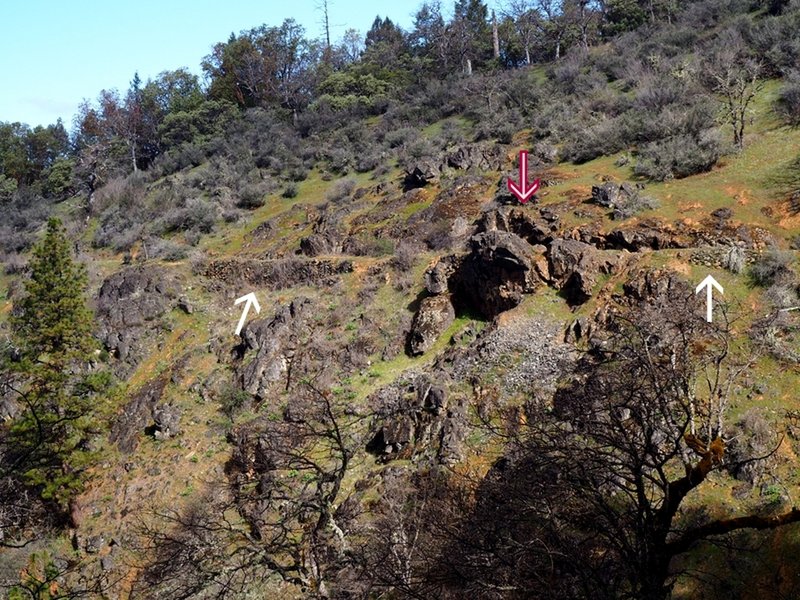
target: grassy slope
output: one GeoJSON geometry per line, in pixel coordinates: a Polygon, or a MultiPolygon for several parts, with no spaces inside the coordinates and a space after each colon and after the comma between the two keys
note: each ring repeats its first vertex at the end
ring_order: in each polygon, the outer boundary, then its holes
{"type": "MultiPolygon", "coordinates": [[[[230,336],[239,314],[230,301],[196,286],[189,294],[198,310],[191,316],[176,311],[169,315],[170,331],[164,331],[159,350],[142,363],[128,384],[131,391],[155,376],[188,352],[190,357],[185,377],[169,385],[163,402],[175,402],[183,411],[181,438],[164,442],[144,438],[129,470],[123,465],[132,459],[109,452],[105,465],[97,470],[83,504],[95,507],[84,523],[83,535],[129,527],[133,520],[123,517],[123,512],[141,510],[148,506],[172,506],[192,498],[214,472],[218,475],[229,451],[221,433],[226,425],[216,406],[202,403],[189,388],[215,368],[215,358],[204,349],[210,339],[230,336]]],[[[784,240],[800,231],[799,217],[789,218],[777,211],[780,197],[773,181],[783,166],[800,153],[800,132],[779,125],[769,110],[778,86],[771,82],[758,97],[745,151],[739,155],[726,157],[722,165],[709,173],[676,181],[647,185],[646,193],[661,199],[661,207],[652,214],[667,220],[687,219],[699,221],[716,207],[731,206],[736,221],[761,226],[784,240]]],[[[330,186],[317,171],[299,185],[297,198],[283,199],[278,192],[267,197],[265,205],[249,214],[247,225],[223,225],[200,243],[199,250],[208,257],[257,256],[283,247],[290,254],[307,230],[304,207],[322,204],[330,186]],[[258,241],[251,233],[272,218],[279,227],[279,237],[258,241]]],[[[797,373],[778,368],[771,360],[762,360],[752,374],[753,380],[767,382],[769,393],[764,397],[738,394],[733,410],[738,415],[752,407],[761,407],[777,422],[785,409],[800,409],[795,390],[797,373]]],[[[357,403],[407,369],[425,367],[449,342],[451,336],[471,320],[460,316],[425,357],[412,358],[402,355],[384,362],[373,356],[371,366],[344,383],[357,403]]],[[[590,187],[603,177],[632,180],[631,168],[614,166],[617,157],[603,157],[581,165],[561,165],[556,169],[568,179],[542,192],[542,204],[589,196],[590,187]]],[[[263,315],[301,293],[328,303],[346,302],[359,310],[355,296],[366,268],[382,259],[356,258],[356,272],[344,278],[344,289],[332,300],[328,291],[310,288],[274,291],[256,290],[262,300],[263,315]]],[[[391,322],[404,310],[408,316],[424,271],[433,255],[420,256],[412,274],[415,285],[407,292],[397,291],[389,280],[380,287],[370,308],[391,322]]],[[[689,498],[691,507],[709,506],[712,514],[728,514],[763,503],[756,489],[743,499],[734,500],[730,488],[718,480],[689,498]]],[[[521,308],[530,315],[547,315],[564,321],[595,310],[591,302],[574,315],[554,292],[547,289],[527,299],[521,308]]],[[[743,277],[714,273],[725,287],[727,299],[735,298],[756,311],[762,310],[758,291],[748,287],[743,277]]],[[[674,251],[655,252],[646,259],[655,265],[669,264],[694,281],[703,277],[704,270],[687,262],[674,251]]],[[[798,544],[800,529],[792,528],[770,537],[769,556],[772,561],[798,544]]],[[[791,490],[799,485],[798,464],[788,442],[784,442],[785,456],[779,467],[779,476],[791,490]]],[[[103,251],[93,263],[93,285],[122,265],[121,257],[103,251]]],[[[0,321],[4,320],[11,306],[5,297],[11,278],[0,274],[0,321]]],[[[432,195],[425,201],[407,205],[398,216],[405,219],[428,206],[432,195]]],[[[188,260],[167,265],[190,282],[191,270],[188,260]]],[[[693,588],[689,581],[681,581],[678,591],[680,597],[690,597],[693,588]]],[[[368,174],[354,176],[359,186],[375,185],[368,174]]],[[[365,213],[381,201],[380,197],[369,196],[365,213]]],[[[376,468],[369,458],[365,458],[358,471],[376,468]]],[[[714,568],[723,569],[720,553],[712,557],[714,568]]],[[[442,123],[429,127],[425,134],[436,135],[442,123]]],[[[603,284],[610,288],[620,283],[609,279],[603,284]]],[[[575,226],[588,222],[574,216],[575,226]]],[[[335,335],[347,335],[346,324],[335,335]]],[[[739,595],[747,596],[737,584],[739,595]]]]}

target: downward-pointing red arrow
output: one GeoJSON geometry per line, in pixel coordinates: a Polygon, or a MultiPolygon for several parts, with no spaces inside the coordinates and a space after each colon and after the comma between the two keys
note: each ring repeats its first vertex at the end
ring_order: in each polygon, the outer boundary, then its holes
{"type": "Polygon", "coordinates": [[[532,195],[538,191],[541,181],[537,179],[529,186],[527,178],[528,172],[528,152],[523,150],[519,155],[519,185],[509,178],[507,182],[509,191],[516,196],[521,203],[525,204],[532,195]]]}

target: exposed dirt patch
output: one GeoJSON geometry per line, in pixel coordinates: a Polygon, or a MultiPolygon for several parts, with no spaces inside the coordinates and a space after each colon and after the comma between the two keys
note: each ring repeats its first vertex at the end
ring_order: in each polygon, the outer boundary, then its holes
{"type": "Polygon", "coordinates": [[[677,259],[670,259],[666,264],[667,268],[687,277],[689,277],[691,273],[691,266],[687,262],[677,259]]]}

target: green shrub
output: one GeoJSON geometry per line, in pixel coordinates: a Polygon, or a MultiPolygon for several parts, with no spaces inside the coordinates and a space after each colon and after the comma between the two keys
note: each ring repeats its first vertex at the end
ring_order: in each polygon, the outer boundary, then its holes
{"type": "Polygon", "coordinates": [[[289,183],[284,189],[282,193],[282,197],[288,199],[295,198],[298,194],[298,186],[294,183],[289,183]]]}
{"type": "Polygon", "coordinates": [[[794,257],[792,253],[783,251],[773,248],[759,256],[750,268],[750,276],[753,283],[763,287],[768,287],[777,284],[790,282],[795,279],[795,274],[792,268],[794,261],[794,257]]]}
{"type": "Polygon", "coordinates": [[[218,398],[221,407],[221,411],[230,418],[249,405],[252,401],[252,396],[244,390],[233,385],[228,385],[223,387],[219,393],[218,398]]]}
{"type": "Polygon", "coordinates": [[[800,71],[795,70],[790,73],[781,89],[777,105],[778,112],[782,115],[786,123],[796,127],[800,125],[800,71]]]}
{"type": "Polygon", "coordinates": [[[266,203],[265,192],[262,186],[257,184],[247,184],[240,190],[237,205],[238,207],[251,210],[262,207],[266,203]]]}
{"type": "Polygon", "coordinates": [[[634,174],[656,181],[661,181],[677,178],[681,178],[708,171],[716,164],[722,153],[722,146],[718,133],[714,131],[709,131],[697,137],[689,135],[680,135],[661,141],[650,143],[641,151],[634,169],[634,174]]]}

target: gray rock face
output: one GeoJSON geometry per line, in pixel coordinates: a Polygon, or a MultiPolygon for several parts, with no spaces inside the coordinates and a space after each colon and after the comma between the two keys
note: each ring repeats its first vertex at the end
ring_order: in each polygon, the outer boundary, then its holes
{"type": "Polygon", "coordinates": [[[450,171],[491,170],[498,170],[502,168],[505,158],[502,148],[494,144],[482,143],[462,145],[450,152],[437,157],[425,158],[412,163],[406,167],[404,181],[406,189],[420,187],[439,180],[442,174],[450,171]]]}
{"type": "MultiPolygon", "coordinates": [[[[172,369],[146,384],[133,393],[132,397],[123,407],[112,423],[110,435],[110,441],[118,446],[121,452],[127,454],[133,452],[138,445],[140,436],[151,428],[158,411],[157,407],[162,400],[167,386],[176,374],[181,373],[184,369],[188,360],[188,356],[183,356],[174,365],[172,369]]],[[[164,413],[164,422],[168,421],[176,426],[176,422],[169,421],[168,413],[164,413]]]]}
{"type": "Polygon", "coordinates": [[[106,349],[119,360],[119,364],[115,365],[115,370],[121,377],[128,375],[149,350],[155,337],[153,333],[159,326],[160,318],[175,306],[181,291],[180,286],[174,278],[158,267],[142,266],[128,268],[113,274],[102,283],[97,300],[97,316],[100,323],[100,337],[106,349]]]}
{"type": "Polygon", "coordinates": [[[240,285],[245,282],[253,286],[280,289],[301,285],[333,285],[339,276],[353,271],[353,263],[348,260],[305,260],[295,257],[281,260],[236,259],[222,259],[208,262],[205,266],[204,276],[228,284],[240,285]]]}
{"type": "Polygon", "coordinates": [[[243,356],[249,350],[256,351],[255,357],[237,367],[237,373],[242,389],[259,398],[265,398],[270,387],[284,376],[294,355],[297,335],[304,326],[305,318],[312,307],[312,302],[306,298],[297,298],[277,312],[272,319],[262,319],[252,321],[246,325],[242,332],[243,343],[239,350],[243,356]]]}
{"type": "Polygon", "coordinates": [[[592,186],[592,201],[599,205],[608,208],[615,208],[620,206],[636,196],[637,192],[636,188],[629,183],[618,184],[611,182],[606,182],[599,186],[592,186]]]}
{"type": "Polygon", "coordinates": [[[618,254],[599,250],[592,246],[579,241],[559,239],[552,243],[549,250],[550,275],[557,288],[562,290],[566,293],[568,301],[574,304],[582,304],[592,296],[594,287],[600,275],[614,272],[619,261],[618,254]]]}
{"type": "Polygon", "coordinates": [[[332,254],[341,249],[341,242],[332,238],[327,234],[322,234],[316,233],[301,239],[300,244],[300,250],[302,254],[311,257],[316,257],[321,255],[332,254]]]}
{"type": "Polygon", "coordinates": [[[623,285],[623,291],[626,297],[638,302],[653,298],[665,298],[673,289],[680,289],[687,286],[679,280],[674,272],[667,270],[640,270],[623,285]]]}
{"type": "Polygon", "coordinates": [[[153,434],[156,439],[165,440],[176,436],[181,433],[179,426],[180,422],[180,409],[171,404],[161,405],[155,407],[152,412],[152,416],[154,423],[154,429],[153,434]]]}
{"type": "Polygon", "coordinates": [[[455,318],[455,311],[450,299],[446,294],[424,298],[413,320],[408,342],[410,354],[414,356],[420,355],[429,350],[440,336],[453,322],[455,318]]]}
{"type": "Polygon", "coordinates": [[[456,272],[458,265],[458,260],[454,255],[442,258],[432,267],[425,272],[424,277],[424,281],[427,291],[431,294],[436,295],[446,293],[449,289],[449,283],[450,277],[456,272]]]}
{"type": "Polygon", "coordinates": [[[504,160],[502,149],[496,145],[492,144],[469,144],[461,146],[447,155],[444,161],[445,165],[450,168],[460,170],[469,170],[473,169],[484,170],[501,170],[504,160]]]}
{"type": "Polygon", "coordinates": [[[375,393],[369,403],[377,407],[377,417],[373,436],[366,448],[384,463],[399,458],[412,458],[424,452],[432,454],[440,464],[451,464],[461,459],[461,446],[465,430],[465,408],[463,402],[450,402],[445,386],[433,381],[447,380],[443,373],[435,377],[422,374],[412,374],[375,393]]]}
{"type": "Polygon", "coordinates": [[[626,249],[633,252],[637,252],[645,248],[650,248],[656,250],[671,248],[678,248],[687,247],[688,245],[675,238],[667,232],[655,228],[644,226],[640,226],[635,228],[611,231],[606,237],[606,242],[607,246],[617,248],[626,249]]]}
{"type": "Polygon", "coordinates": [[[518,305],[522,300],[524,294],[533,292],[540,283],[535,266],[538,255],[533,247],[515,234],[501,231],[490,231],[474,236],[471,240],[471,253],[465,260],[458,274],[459,293],[470,305],[489,318],[518,305]]]}
{"type": "Polygon", "coordinates": [[[559,219],[546,218],[531,211],[514,206],[504,206],[484,214],[480,224],[480,230],[485,232],[498,230],[513,233],[533,245],[541,244],[546,245],[550,244],[554,236],[554,231],[558,228],[552,223],[559,219]]]}
{"type": "Polygon", "coordinates": [[[110,437],[111,441],[116,443],[122,453],[132,453],[138,445],[140,433],[144,432],[152,417],[152,412],[157,403],[161,400],[168,380],[162,377],[147,384],[138,390],[124,407],[121,413],[116,419],[112,426],[110,437]]]}
{"type": "Polygon", "coordinates": [[[405,169],[405,173],[404,184],[407,189],[413,188],[422,187],[438,180],[441,175],[440,165],[434,159],[427,159],[418,161],[405,169]]]}

